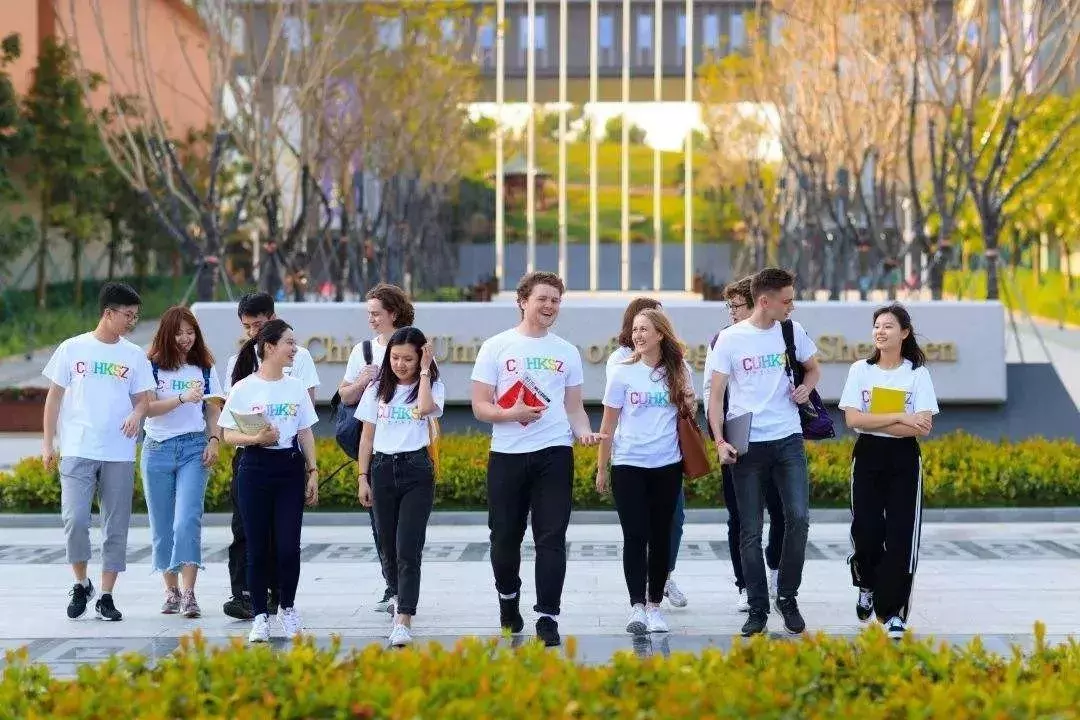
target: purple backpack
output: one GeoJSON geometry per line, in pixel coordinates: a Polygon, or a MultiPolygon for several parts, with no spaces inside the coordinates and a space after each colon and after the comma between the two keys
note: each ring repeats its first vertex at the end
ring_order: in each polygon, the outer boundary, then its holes
{"type": "MultiPolygon", "coordinates": [[[[808,440],[822,440],[836,437],[833,422],[826,409],[818,392],[815,388],[810,394],[808,402],[799,406],[799,413],[804,438],[808,440]]],[[[787,372],[796,387],[803,382],[805,372],[801,363],[797,359],[794,338],[793,325],[791,320],[785,320],[781,322],[786,349],[786,364],[787,372]]]]}

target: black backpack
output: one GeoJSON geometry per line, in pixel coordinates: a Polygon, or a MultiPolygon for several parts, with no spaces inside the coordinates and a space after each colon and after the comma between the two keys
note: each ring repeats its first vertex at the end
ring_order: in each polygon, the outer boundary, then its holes
{"type": "MultiPolygon", "coordinates": [[[[715,440],[708,416],[708,406],[704,407],[706,431],[710,439],[715,440]]],[[[725,389],[725,393],[723,399],[723,411],[725,418],[729,408],[729,401],[727,389],[725,389]]],[[[715,348],[715,344],[719,336],[719,332],[711,338],[709,345],[709,349],[712,350],[715,348]]]]}
{"type": "MultiPolygon", "coordinates": [[[[359,403],[352,405],[347,405],[342,402],[339,392],[335,392],[330,402],[331,410],[335,424],[335,438],[340,448],[353,460],[357,460],[361,433],[361,422],[354,416],[359,403]]],[[[362,346],[363,357],[366,365],[372,364],[373,357],[371,341],[363,341],[362,346]]]]}
{"type": "MultiPolygon", "coordinates": [[[[210,368],[202,368],[203,378],[203,389],[204,395],[210,392],[210,368]]],[[[151,364],[153,376],[155,383],[155,392],[159,381],[158,372],[159,374],[159,367],[156,362],[151,361],[151,364]]],[[[206,401],[204,400],[202,404],[205,410],[206,401]]]]}

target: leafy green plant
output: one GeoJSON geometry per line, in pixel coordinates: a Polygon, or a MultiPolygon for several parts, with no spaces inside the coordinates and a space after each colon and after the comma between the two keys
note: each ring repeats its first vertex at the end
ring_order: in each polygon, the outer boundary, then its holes
{"type": "MultiPolygon", "coordinates": [[[[923,442],[924,500],[925,507],[968,507],[1051,506],[1080,504],[1080,446],[1071,441],[1038,439],[993,442],[959,432],[923,442]]],[[[487,435],[474,434],[446,435],[440,441],[440,472],[436,486],[436,509],[476,509],[486,507],[487,435]]],[[[833,441],[807,444],[812,506],[819,507],[846,507],[849,503],[849,468],[853,439],[843,438],[833,441]]],[[[46,473],[37,458],[28,458],[0,476],[0,511],[56,512],[59,508],[57,473],[46,473]]],[[[356,467],[331,438],[317,440],[317,462],[322,480],[320,509],[360,510],[356,495],[356,467]]],[[[598,495],[595,490],[596,448],[574,448],[573,505],[578,508],[611,508],[611,498],[598,495]]],[[[232,449],[224,447],[210,478],[204,499],[207,512],[228,510],[232,449]]],[[[688,506],[715,507],[722,503],[720,472],[684,484],[688,506]]],[[[145,508],[140,478],[136,477],[135,508],[145,508]]]]}
{"type": "Polygon", "coordinates": [[[819,635],[782,643],[759,636],[749,641],[736,640],[729,651],[716,649],[643,658],[622,651],[603,666],[576,663],[576,642],[568,637],[564,653],[551,653],[534,642],[513,650],[492,640],[463,639],[450,649],[433,644],[400,652],[373,646],[343,654],[338,638],[322,649],[309,637],[281,653],[267,647],[245,648],[239,638],[224,648],[210,648],[200,634],[182,638],[179,650],[156,661],[130,653],[93,666],[82,666],[73,680],[54,679],[45,667],[28,662],[26,650],[10,651],[0,684],[0,718],[51,718],[90,719],[137,716],[143,720],[178,718],[437,718],[447,720],[482,718],[638,718],[656,720],[691,718],[857,718],[867,720],[922,717],[967,720],[976,718],[1073,717],[1080,702],[1080,643],[1048,646],[1042,625],[1035,626],[1035,651],[1004,657],[988,652],[977,638],[963,648],[937,644],[933,639],[891,641],[875,626],[852,639],[819,635]]]}

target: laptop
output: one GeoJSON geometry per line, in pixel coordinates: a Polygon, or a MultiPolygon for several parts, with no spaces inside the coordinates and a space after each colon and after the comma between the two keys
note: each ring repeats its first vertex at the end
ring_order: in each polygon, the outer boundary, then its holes
{"type": "Polygon", "coordinates": [[[750,432],[753,413],[748,412],[729,419],[725,420],[723,428],[724,439],[728,444],[732,445],[740,456],[746,454],[748,450],[750,432]]]}

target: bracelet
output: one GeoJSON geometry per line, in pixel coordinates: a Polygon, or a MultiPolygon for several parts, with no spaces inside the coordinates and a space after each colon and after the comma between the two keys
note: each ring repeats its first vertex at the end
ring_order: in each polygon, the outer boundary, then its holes
{"type": "Polygon", "coordinates": [[[178,407],[183,405],[184,403],[183,395],[181,394],[177,396],[178,402],[178,407]]]}
{"type": "Polygon", "coordinates": [[[424,370],[419,373],[419,377],[430,377],[431,374],[429,370],[424,370]]]}
{"type": "Polygon", "coordinates": [[[211,440],[216,440],[220,443],[221,442],[221,438],[215,435],[211,435],[208,440],[208,442],[211,440]]]}
{"type": "Polygon", "coordinates": [[[307,470],[307,474],[311,474],[317,472],[318,468],[316,467],[308,467],[307,470]]]}
{"type": "Polygon", "coordinates": [[[366,478],[368,477],[368,473],[366,472],[360,472],[358,476],[358,480],[360,478],[366,478]]]}

